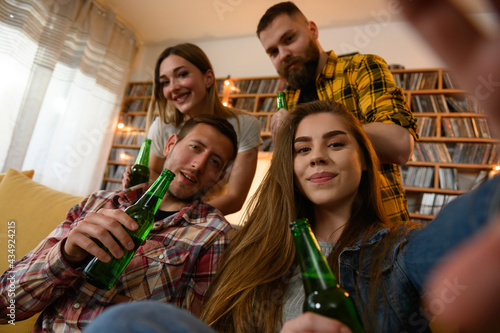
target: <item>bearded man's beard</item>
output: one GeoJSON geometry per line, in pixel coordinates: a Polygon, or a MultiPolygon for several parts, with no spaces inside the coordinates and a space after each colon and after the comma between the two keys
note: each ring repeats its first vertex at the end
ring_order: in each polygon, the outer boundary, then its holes
{"type": "Polygon", "coordinates": [[[205,195],[214,185],[213,182],[212,184],[208,184],[204,187],[206,188],[201,189],[196,193],[192,195],[186,196],[182,196],[174,191],[173,189],[169,188],[167,190],[168,195],[172,198],[180,202],[189,203],[193,202],[197,200],[201,200],[205,195]]]}
{"type": "Polygon", "coordinates": [[[169,189],[167,189],[167,193],[168,193],[170,197],[180,202],[189,203],[190,203],[198,199],[201,199],[203,196],[203,194],[199,193],[197,193],[194,195],[183,197],[177,194],[169,189]]]}
{"type": "Polygon", "coordinates": [[[302,89],[305,87],[315,84],[316,76],[316,71],[318,66],[320,53],[319,49],[312,39],[307,49],[304,57],[297,56],[286,60],[282,70],[279,71],[280,76],[284,77],[291,88],[296,89],[302,89]],[[288,71],[288,66],[295,63],[295,67],[289,70],[288,71]]]}

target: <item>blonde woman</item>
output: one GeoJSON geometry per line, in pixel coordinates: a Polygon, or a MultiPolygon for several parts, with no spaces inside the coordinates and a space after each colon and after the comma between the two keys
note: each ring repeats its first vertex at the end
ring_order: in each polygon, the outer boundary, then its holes
{"type": "MultiPolygon", "coordinates": [[[[148,136],[152,139],[150,159],[151,178],[155,179],[164,168],[165,159],[163,155],[163,150],[170,135],[177,133],[182,125],[186,120],[201,114],[214,114],[224,117],[233,125],[238,136],[238,153],[232,169],[228,171],[228,177],[219,184],[228,185],[224,193],[211,199],[208,203],[217,208],[225,215],[239,211],[244,203],[252,182],[256,170],[258,149],[262,142],[260,135],[260,126],[256,118],[243,111],[225,107],[220,100],[218,95],[213,68],[207,56],[197,45],[186,43],[169,47],[162,52],[157,61],[155,68],[154,97],[158,105],[160,117],[156,118],[150,128],[148,136]]],[[[124,174],[124,186],[129,182],[128,174],[124,174]]]]}

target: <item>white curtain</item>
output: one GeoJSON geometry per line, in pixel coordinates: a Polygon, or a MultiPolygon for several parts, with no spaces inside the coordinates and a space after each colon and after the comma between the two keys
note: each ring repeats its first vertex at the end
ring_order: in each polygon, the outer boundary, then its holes
{"type": "Polygon", "coordinates": [[[0,71],[3,75],[0,84],[0,167],[3,172],[9,168],[21,170],[35,169],[35,181],[58,190],[78,195],[87,195],[99,189],[111,145],[113,130],[115,126],[128,77],[131,63],[136,52],[138,42],[133,32],[117,21],[114,13],[91,0],[0,0],[0,71]]]}

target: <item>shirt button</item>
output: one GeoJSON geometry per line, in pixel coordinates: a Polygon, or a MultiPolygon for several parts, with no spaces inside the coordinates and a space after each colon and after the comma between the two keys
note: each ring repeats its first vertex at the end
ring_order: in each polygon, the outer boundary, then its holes
{"type": "Polygon", "coordinates": [[[158,258],[160,259],[160,260],[164,258],[164,255],[162,254],[160,255],[159,256],[158,258]]]}
{"type": "Polygon", "coordinates": [[[80,303],[75,303],[73,307],[76,309],[79,309],[81,307],[80,303]]]}

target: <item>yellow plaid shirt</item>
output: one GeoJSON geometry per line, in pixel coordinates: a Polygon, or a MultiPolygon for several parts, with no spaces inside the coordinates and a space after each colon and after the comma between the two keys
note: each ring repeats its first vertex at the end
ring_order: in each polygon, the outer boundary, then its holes
{"type": "MultiPolygon", "coordinates": [[[[402,89],[396,86],[394,79],[385,61],[380,56],[356,54],[344,57],[337,57],[333,51],[328,51],[329,57],[325,66],[316,80],[316,90],[320,100],[333,100],[347,106],[359,120],[362,124],[372,122],[393,123],[408,129],[415,139],[419,139],[416,133],[417,123],[406,102],[402,89]]],[[[402,185],[400,170],[398,165],[383,163],[381,167],[381,190],[384,207],[390,220],[395,221],[409,221],[406,198],[402,185]]],[[[287,88],[286,92],[288,106],[291,111],[297,105],[301,91],[287,88]]]]}

